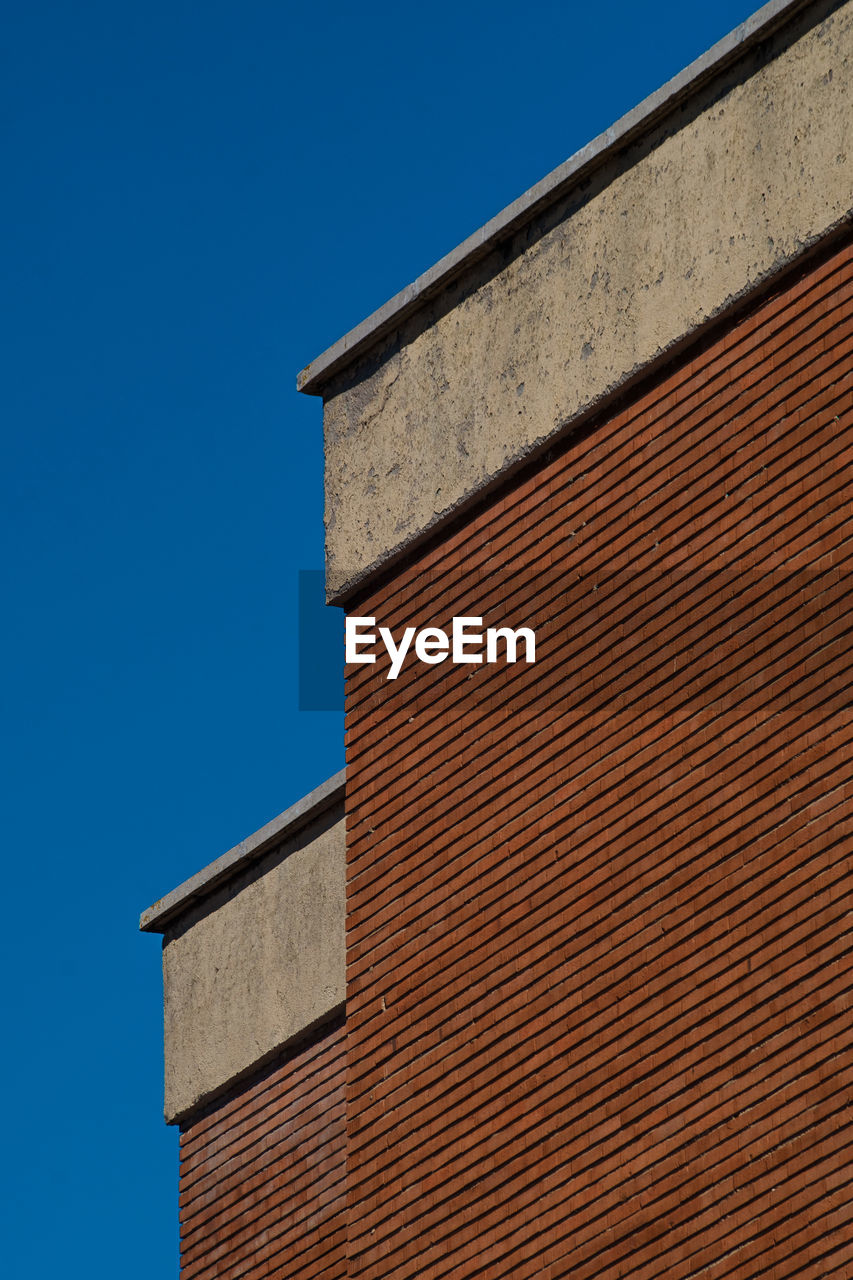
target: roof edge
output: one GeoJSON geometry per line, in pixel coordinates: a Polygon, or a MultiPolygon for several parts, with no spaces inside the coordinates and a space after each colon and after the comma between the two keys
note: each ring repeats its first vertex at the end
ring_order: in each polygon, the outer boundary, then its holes
{"type": "Polygon", "coordinates": [[[630,143],[706,83],[809,4],[812,0],[771,0],[751,16],[504,209],[301,370],[296,378],[297,391],[320,396],[327,382],[372,347],[454,279],[504,240],[605,162],[612,153],[630,143]]]}
{"type": "Polygon", "coordinates": [[[371,584],[388,577],[405,561],[429,545],[456,521],[463,521],[482,504],[516,480],[584,425],[596,421],[643,385],[646,380],[655,376],[719,326],[732,323],[739,315],[761,301],[822,254],[833,250],[842,238],[853,233],[853,212],[852,208],[817,237],[806,241],[796,255],[757,280],[748,282],[739,293],[727,299],[725,304],[663,348],[651,359],[628,371],[586,404],[559,428],[525,447],[507,459],[500,469],[466,492],[417,531],[383,553],[335,589],[327,589],[326,604],[350,610],[358,605],[371,584]]]}
{"type": "Polygon", "coordinates": [[[340,800],[344,800],[346,772],[344,768],[276,817],[142,912],[139,923],[140,931],[161,933],[190,908],[209,895],[217,888],[284,838],[293,834],[340,800]]]}

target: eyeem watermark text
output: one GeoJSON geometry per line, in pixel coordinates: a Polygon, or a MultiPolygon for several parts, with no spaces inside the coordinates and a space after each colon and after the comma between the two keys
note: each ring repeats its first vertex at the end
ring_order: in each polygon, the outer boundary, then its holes
{"type": "Polygon", "coordinates": [[[500,662],[515,663],[522,648],[526,663],[535,663],[535,635],[532,629],[525,627],[515,629],[504,627],[482,629],[482,617],[453,617],[450,635],[439,627],[429,626],[419,629],[411,626],[405,628],[398,643],[389,628],[381,626],[375,632],[376,618],[351,616],[346,619],[345,642],[347,663],[375,663],[377,659],[374,650],[380,640],[392,661],[386,679],[396,679],[414,640],[414,653],[417,660],[432,665],[448,660],[461,664],[492,664],[500,662]]]}

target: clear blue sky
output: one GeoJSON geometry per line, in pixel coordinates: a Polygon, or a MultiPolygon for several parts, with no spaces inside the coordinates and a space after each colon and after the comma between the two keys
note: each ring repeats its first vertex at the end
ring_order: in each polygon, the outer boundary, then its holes
{"type": "Polygon", "coordinates": [[[342,718],[337,712],[299,712],[295,677],[296,571],[322,566],[321,403],[295,394],[296,370],[750,13],[751,3],[474,3],[302,5],[262,2],[30,3],[7,8],[0,54],[2,319],[2,564],[4,1013],[3,1274],[15,1279],[171,1277],[177,1275],[177,1134],[161,1122],[160,940],[136,933],[138,912],[343,765],[342,718]]]}

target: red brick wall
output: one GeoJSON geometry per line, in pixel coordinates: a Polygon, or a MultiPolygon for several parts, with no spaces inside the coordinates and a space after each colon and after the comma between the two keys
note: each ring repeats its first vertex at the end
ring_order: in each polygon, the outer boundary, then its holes
{"type": "Polygon", "coordinates": [[[624,406],[518,482],[352,609],[390,626],[447,624],[455,613],[537,628],[536,665],[427,668],[409,658],[397,682],[384,681],[387,661],[348,672],[348,989],[347,1074],[348,1274],[353,1277],[589,1277],[844,1277],[851,1266],[849,865],[853,813],[849,562],[853,447],[853,254],[849,243],[679,362],[624,406]]]}
{"type": "Polygon", "coordinates": [[[262,1276],[337,1279],[345,1275],[344,1170],[344,1029],[342,1020],[286,1054],[182,1131],[180,1154],[181,1274],[183,1280],[259,1280],[262,1276]]]}

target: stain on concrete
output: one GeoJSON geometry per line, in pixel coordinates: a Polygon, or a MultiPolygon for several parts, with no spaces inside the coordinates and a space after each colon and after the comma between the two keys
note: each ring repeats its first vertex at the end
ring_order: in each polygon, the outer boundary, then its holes
{"type": "Polygon", "coordinates": [[[656,359],[778,272],[851,214],[853,186],[847,152],[853,83],[853,4],[847,2],[810,30],[806,19],[747,50],[741,62],[702,88],[647,134],[479,262],[330,384],[325,399],[327,583],[330,599],[343,599],[375,570],[446,518],[501,473],[573,423],[656,359]]]}

